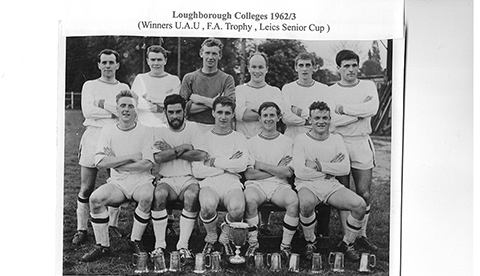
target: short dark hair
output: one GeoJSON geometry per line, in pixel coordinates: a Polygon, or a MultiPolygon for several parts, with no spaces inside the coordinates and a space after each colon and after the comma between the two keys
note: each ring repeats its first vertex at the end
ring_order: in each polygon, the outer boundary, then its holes
{"type": "Polygon", "coordinates": [[[250,55],[248,58],[248,64],[250,64],[250,62],[251,58],[257,55],[262,56],[264,58],[266,65],[267,68],[268,66],[268,57],[265,53],[261,52],[255,52],[251,54],[250,55]]]}
{"type": "Polygon", "coordinates": [[[299,60],[311,60],[312,64],[312,66],[315,66],[316,64],[315,59],[313,55],[313,54],[306,52],[302,52],[298,54],[295,59],[295,66],[297,66],[298,59],[299,60]]]}
{"type": "Polygon", "coordinates": [[[182,107],[182,109],[185,109],[186,105],[186,102],[184,98],[178,94],[171,94],[167,96],[166,97],[164,101],[164,107],[166,111],[168,105],[172,105],[180,103],[182,107]]]}
{"type": "Polygon", "coordinates": [[[116,97],[116,101],[118,104],[119,99],[123,97],[128,97],[133,98],[136,102],[138,105],[138,95],[132,91],[130,90],[123,90],[117,94],[116,97]]]}
{"type": "Polygon", "coordinates": [[[97,56],[97,60],[98,64],[100,62],[100,58],[102,54],[109,55],[113,54],[115,56],[117,64],[119,61],[119,57],[120,57],[118,52],[114,50],[109,49],[105,49],[101,51],[97,56]]]}
{"type": "Polygon", "coordinates": [[[151,46],[147,48],[147,50],[146,55],[148,59],[149,52],[150,53],[152,52],[157,53],[162,53],[165,58],[167,58],[167,50],[165,50],[162,46],[158,45],[151,45],[151,46]]]}
{"type": "Polygon", "coordinates": [[[223,47],[223,43],[218,39],[211,37],[212,38],[208,38],[202,42],[200,51],[203,52],[203,46],[212,47],[216,46],[219,47],[219,53],[222,54],[223,47]]]}
{"type": "Polygon", "coordinates": [[[310,115],[313,110],[317,110],[317,109],[321,111],[329,111],[330,113],[330,108],[328,106],[325,102],[315,101],[317,102],[313,102],[309,107],[309,113],[310,115]]]}
{"type": "Polygon", "coordinates": [[[355,59],[359,64],[359,56],[354,52],[350,50],[340,50],[342,51],[338,52],[335,59],[337,66],[341,66],[342,61],[346,60],[350,60],[355,59]]]}
{"type": "Polygon", "coordinates": [[[281,111],[280,107],[274,102],[268,101],[267,102],[263,102],[258,109],[258,114],[261,115],[261,111],[268,108],[273,107],[277,110],[276,111],[277,116],[280,116],[281,112],[281,111]]]}
{"type": "Polygon", "coordinates": [[[222,105],[223,106],[228,106],[232,108],[232,111],[235,111],[235,107],[236,107],[234,100],[231,99],[231,98],[224,96],[220,96],[216,98],[213,103],[212,109],[215,111],[218,104],[222,105]]]}

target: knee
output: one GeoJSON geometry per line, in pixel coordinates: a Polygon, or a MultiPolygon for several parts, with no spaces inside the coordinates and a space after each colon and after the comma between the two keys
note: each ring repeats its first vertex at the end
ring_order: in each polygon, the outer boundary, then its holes
{"type": "Polygon", "coordinates": [[[353,205],[353,209],[352,211],[359,215],[364,216],[366,212],[366,204],[365,200],[362,199],[364,198],[358,197],[356,201],[355,201],[353,205]]]}
{"type": "Polygon", "coordinates": [[[144,192],[142,192],[141,194],[140,192],[138,204],[142,209],[146,210],[150,210],[152,205],[153,200],[153,196],[152,193],[144,192]]]}
{"type": "Polygon", "coordinates": [[[363,198],[366,203],[369,203],[370,201],[370,191],[363,191],[358,194],[363,198]]]}
{"type": "Polygon", "coordinates": [[[95,209],[105,205],[105,202],[106,198],[98,194],[94,193],[90,196],[89,201],[90,207],[93,209],[95,209]]]}
{"type": "Polygon", "coordinates": [[[200,200],[200,206],[202,214],[206,215],[210,215],[215,213],[216,212],[217,204],[215,200],[210,198],[202,198],[202,200],[200,200]]]}
{"type": "Polygon", "coordinates": [[[292,197],[287,197],[285,202],[286,204],[286,208],[287,212],[292,213],[298,213],[299,211],[299,201],[297,196],[296,195],[292,197]]]}
{"type": "Polygon", "coordinates": [[[184,202],[187,203],[193,204],[194,202],[198,200],[198,190],[189,190],[191,189],[184,191],[184,202]]]}
{"type": "Polygon", "coordinates": [[[166,190],[162,189],[155,189],[153,201],[153,207],[156,209],[163,207],[162,209],[164,208],[166,204],[166,200],[168,196],[168,192],[166,190]]]}
{"type": "Polygon", "coordinates": [[[245,210],[245,204],[240,202],[231,202],[229,205],[228,212],[229,216],[234,220],[237,221],[241,221],[242,217],[243,218],[245,210]]]}
{"type": "Polygon", "coordinates": [[[249,209],[257,209],[259,204],[258,204],[257,200],[256,195],[250,192],[245,192],[245,204],[248,210],[249,209]]]}

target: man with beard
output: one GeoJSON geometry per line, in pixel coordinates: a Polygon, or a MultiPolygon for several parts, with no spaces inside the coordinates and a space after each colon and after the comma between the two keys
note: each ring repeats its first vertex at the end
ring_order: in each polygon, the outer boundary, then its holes
{"type": "Polygon", "coordinates": [[[159,176],[157,177],[152,210],[152,219],[154,232],[156,240],[153,255],[158,254],[166,249],[166,242],[165,238],[167,225],[167,215],[166,206],[168,202],[178,200],[183,201],[183,208],[179,222],[180,228],[179,240],[176,247],[179,251],[182,259],[192,259],[193,255],[188,248],[188,243],[195,223],[199,208],[198,199],[199,187],[198,182],[193,176],[191,165],[191,161],[199,161],[207,158],[206,154],[194,155],[192,142],[198,132],[198,126],[193,122],[184,122],[186,101],[179,95],[173,94],[166,97],[164,103],[168,127],[162,127],[154,128],[154,156],[155,160],[158,165],[158,172],[159,176]]]}
{"type": "Polygon", "coordinates": [[[149,173],[154,162],[151,146],[153,142],[151,129],[136,122],[136,111],[138,96],[129,90],[125,90],[116,95],[118,123],[108,125],[102,128],[95,155],[95,163],[98,168],[106,168],[111,169],[111,175],[105,184],[96,189],[90,197],[91,222],[97,246],[93,250],[82,257],[82,261],[92,262],[110,253],[110,245],[108,229],[109,217],[106,206],[118,206],[128,201],[132,200],[138,203],[134,213],[134,220],[131,235],[131,247],[136,254],[145,252],[141,240],[143,234],[149,220],[153,196],[154,187],[152,183],[154,177],[149,173]]]}
{"type": "Polygon", "coordinates": [[[345,233],[338,249],[345,253],[346,258],[352,261],[359,261],[359,256],[353,245],[363,222],[366,208],[365,201],[359,196],[342,185],[334,176],[347,175],[350,169],[348,153],[341,136],[329,132],[331,118],[329,107],[323,102],[315,102],[310,105],[310,119],[312,128],[309,132],[298,135],[294,141],[293,157],[292,161],[296,176],[295,185],[298,192],[300,215],[300,223],[303,229],[304,237],[307,242],[305,253],[307,260],[311,258],[316,249],[315,222],[315,208],[319,203],[327,204],[335,208],[348,211],[345,233]]]}
{"type": "Polygon", "coordinates": [[[235,84],[232,76],[221,71],[218,67],[218,63],[222,56],[223,43],[218,39],[212,38],[208,38],[201,44],[200,55],[203,61],[203,65],[201,69],[186,74],[183,78],[180,93],[187,101],[186,111],[188,120],[198,123],[199,127],[202,132],[210,131],[213,127],[215,120],[212,115],[212,105],[214,100],[219,96],[225,96],[235,101],[235,84]]]}

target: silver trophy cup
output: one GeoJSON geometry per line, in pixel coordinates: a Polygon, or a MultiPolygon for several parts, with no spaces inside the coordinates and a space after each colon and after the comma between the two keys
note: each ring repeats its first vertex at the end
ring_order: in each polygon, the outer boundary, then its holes
{"type": "Polygon", "coordinates": [[[236,247],[235,256],[230,257],[229,261],[233,264],[242,264],[246,261],[245,257],[241,256],[240,255],[240,248],[246,243],[247,239],[248,229],[248,225],[247,223],[239,222],[234,222],[229,224],[230,228],[229,235],[230,235],[230,239],[234,244],[236,247]]]}

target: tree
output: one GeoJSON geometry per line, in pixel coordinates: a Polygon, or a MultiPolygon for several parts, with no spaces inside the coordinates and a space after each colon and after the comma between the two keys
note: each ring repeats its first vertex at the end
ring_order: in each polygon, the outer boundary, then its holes
{"type": "Polygon", "coordinates": [[[300,42],[296,40],[278,39],[268,39],[258,46],[258,50],[268,55],[268,72],[266,76],[266,82],[273,86],[281,88],[287,83],[294,81],[297,77],[297,74],[294,68],[294,61],[296,56],[301,52],[307,51],[306,50],[305,46],[300,42]]]}
{"type": "Polygon", "coordinates": [[[380,61],[381,60],[380,55],[380,51],[378,45],[378,41],[373,41],[372,43],[372,47],[368,52],[368,60],[366,60],[363,64],[361,68],[361,72],[364,76],[368,76],[381,75],[383,72],[380,61]]]}

